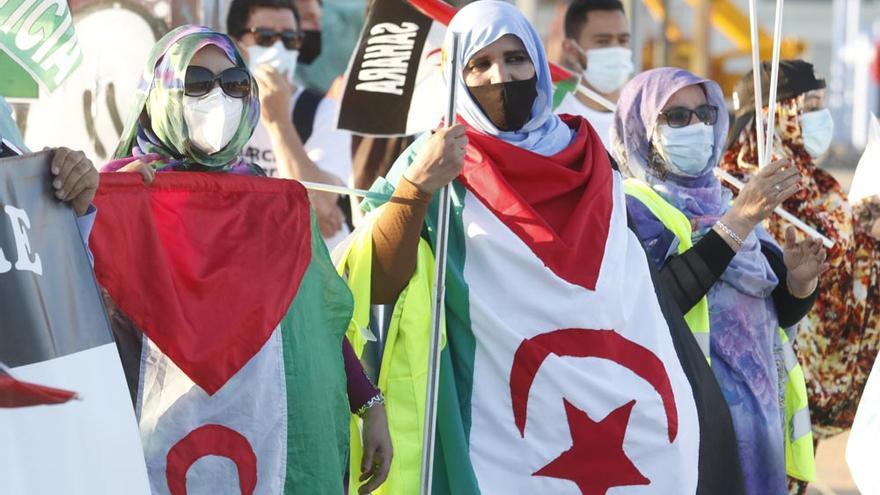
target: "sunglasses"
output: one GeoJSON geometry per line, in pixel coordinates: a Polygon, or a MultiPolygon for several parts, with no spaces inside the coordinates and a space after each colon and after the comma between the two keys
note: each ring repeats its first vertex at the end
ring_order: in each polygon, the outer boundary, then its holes
{"type": "Polygon", "coordinates": [[[257,45],[264,47],[271,47],[276,41],[280,39],[285,48],[289,50],[297,50],[301,47],[304,37],[303,33],[299,31],[289,29],[278,31],[269,28],[259,27],[248,29],[242,32],[242,36],[248,33],[254,34],[257,45]]]}
{"type": "Polygon", "coordinates": [[[668,125],[673,128],[687,127],[690,123],[692,115],[696,115],[697,119],[706,125],[715,125],[718,117],[718,106],[705,104],[693,109],[682,107],[676,107],[660,112],[660,115],[665,117],[668,125]]]}
{"type": "Polygon", "coordinates": [[[216,75],[205,67],[197,66],[189,66],[186,72],[184,86],[184,92],[185,96],[198,97],[203,96],[210,92],[218,82],[224,94],[234,98],[244,98],[250,95],[251,89],[251,76],[247,70],[235,67],[227,69],[216,75]]]}

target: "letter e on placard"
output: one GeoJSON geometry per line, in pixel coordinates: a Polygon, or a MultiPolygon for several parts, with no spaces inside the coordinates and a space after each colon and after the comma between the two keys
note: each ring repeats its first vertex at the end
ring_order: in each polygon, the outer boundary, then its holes
{"type": "MultiPolygon", "coordinates": [[[[4,210],[10,221],[15,239],[18,259],[15,264],[16,270],[33,272],[38,275],[42,275],[42,264],[39,254],[31,252],[30,244],[26,230],[31,228],[30,220],[25,210],[14,207],[10,205],[5,205],[4,210]],[[33,253],[33,259],[30,258],[33,253]]],[[[0,272],[3,272],[3,262],[5,259],[0,255],[0,272]]]]}

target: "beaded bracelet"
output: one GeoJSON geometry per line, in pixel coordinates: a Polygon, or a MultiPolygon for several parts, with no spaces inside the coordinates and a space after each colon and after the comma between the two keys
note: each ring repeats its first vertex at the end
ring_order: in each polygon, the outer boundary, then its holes
{"type": "Polygon", "coordinates": [[[717,226],[728,236],[739,246],[741,247],[744,245],[744,241],[731,229],[727,225],[720,221],[717,221],[715,225],[717,226]]]}
{"type": "Polygon", "coordinates": [[[385,403],[385,398],[381,392],[374,396],[362,406],[357,410],[356,414],[361,417],[365,414],[367,410],[377,405],[385,403]]]}

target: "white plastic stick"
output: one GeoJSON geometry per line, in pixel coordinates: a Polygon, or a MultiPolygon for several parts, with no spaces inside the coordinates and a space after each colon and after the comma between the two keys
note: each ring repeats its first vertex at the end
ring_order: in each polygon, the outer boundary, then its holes
{"type": "Polygon", "coordinates": [[[763,106],[763,98],[761,76],[760,50],[756,0],[749,0],[749,14],[752,56],[754,91],[755,115],[755,125],[757,137],[758,157],[758,164],[759,168],[763,168],[766,164],[765,159],[766,157],[764,149],[766,143],[764,131],[763,106]]]}
{"type": "Polygon", "coordinates": [[[306,189],[316,191],[327,192],[358,197],[362,197],[386,201],[390,196],[384,194],[366,190],[328,184],[303,181],[299,181],[306,189]]]}
{"type": "Polygon", "coordinates": [[[775,115],[777,103],[778,77],[780,57],[782,29],[783,11],[784,0],[776,0],[776,6],[773,45],[773,51],[771,65],[771,76],[769,92],[767,133],[765,149],[764,164],[769,164],[771,160],[773,148],[775,132],[775,115]]]}
{"type": "Polygon", "coordinates": [[[616,106],[615,104],[598,93],[587,87],[579,81],[576,87],[576,91],[577,91],[593,101],[601,105],[607,109],[612,112],[616,111],[616,106]]]}

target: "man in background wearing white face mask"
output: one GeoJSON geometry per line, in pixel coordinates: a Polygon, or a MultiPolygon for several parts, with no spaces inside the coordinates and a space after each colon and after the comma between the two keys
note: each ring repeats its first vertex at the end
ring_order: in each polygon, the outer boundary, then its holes
{"type": "MultiPolygon", "coordinates": [[[[233,0],[227,18],[227,30],[236,43],[258,83],[261,108],[260,122],[243,153],[244,157],[264,168],[269,176],[323,183],[344,185],[350,181],[351,169],[351,134],[336,129],[335,122],[337,103],[324,97],[322,92],[296,86],[293,79],[304,37],[299,24],[299,17],[292,0],[233,0]]],[[[327,193],[310,193],[310,198],[316,213],[321,231],[330,250],[348,234],[344,213],[338,205],[339,195],[327,193]]]]}
{"type": "MultiPolygon", "coordinates": [[[[616,104],[622,86],[628,81],[634,70],[630,45],[630,27],[620,0],[573,0],[566,11],[565,20],[565,39],[562,46],[567,65],[578,72],[582,72],[582,83],[616,104]]],[[[603,106],[579,93],[572,93],[565,97],[555,112],[584,116],[597,131],[605,146],[609,150],[610,132],[613,121],[613,113],[603,106]]]]}

